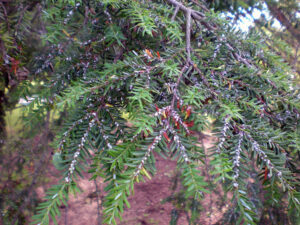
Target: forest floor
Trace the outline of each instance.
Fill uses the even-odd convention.
[[[171,201],[165,201],[177,195],[182,187],[179,185],[174,189],[174,181],[177,174],[176,161],[169,159],[164,159],[156,154],[156,160],[157,174],[152,179],[145,182],[140,182],[135,185],[135,192],[133,196],[129,197],[131,207],[126,209],[123,215],[123,220],[117,223],[120,225],[166,225],[170,224],[172,212],[177,215],[177,225],[189,225],[188,220],[191,215],[184,210],[187,206],[183,203],[178,204],[174,199]],[[101,224],[99,221],[98,207],[100,208],[99,213],[102,211],[101,203],[104,197],[104,185],[101,180],[97,180],[97,186],[93,180],[85,179],[80,179],[78,183],[83,192],[75,197],[72,196],[68,202],[68,207],[61,208],[62,214],[58,221],[58,225],[97,225]],[[205,194],[201,202],[201,209],[197,224],[206,225],[217,225],[222,216],[228,209],[229,205],[224,204],[223,192],[219,186],[214,193],[209,194]],[[213,138],[208,136],[203,141],[206,150],[212,146]],[[199,168],[204,176],[209,180],[209,176],[206,171],[205,166]],[[41,187],[38,191],[41,198],[44,194],[46,187]],[[53,185],[58,178],[52,172]]]

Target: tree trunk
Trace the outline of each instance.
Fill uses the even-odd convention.
[[[271,1],[266,1],[268,7],[271,13],[282,25],[286,27],[286,28],[291,34],[298,42],[300,45],[300,30],[295,28],[293,25],[281,10],[281,9],[276,6],[276,4],[269,2]]]
[[[6,133],[5,130],[5,112],[4,107],[5,99],[5,95],[4,90],[0,90],[0,149],[4,142],[4,139],[6,135],[4,134]]]

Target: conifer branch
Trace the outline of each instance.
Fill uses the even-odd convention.
[[[177,146],[179,151],[180,151],[181,155],[185,162],[186,163],[192,162],[191,161],[188,156],[186,150],[185,146],[182,143],[179,136],[178,135],[174,128],[170,126],[169,129],[172,134],[173,134],[174,138],[174,140]]]
[[[150,155],[156,147],[157,145],[161,140],[163,135],[169,128],[170,127],[167,127],[163,129],[159,132],[159,135],[155,137],[153,141],[148,148],[145,155],[144,156],[141,161],[137,168],[136,172],[134,174],[134,178],[138,176],[140,173],[146,161]]]
[[[89,113],[82,118],[78,120],[75,121],[68,129],[68,130],[63,133],[63,136],[60,141],[58,145],[58,152],[61,153],[63,148],[64,143],[66,142],[66,138],[70,135],[71,131],[77,126],[78,126],[86,120],[87,120],[92,117],[94,117],[97,115],[94,112],[93,113]]]
[[[226,140],[226,133],[229,128],[229,120],[227,115],[225,118],[223,127],[221,133],[221,137],[217,146],[217,153],[220,153],[221,152],[221,148],[223,148],[223,146]]]
[[[72,181],[72,176],[74,172],[76,164],[78,163],[78,158],[85,144],[85,143],[90,131],[95,124],[95,119],[93,118],[89,123],[88,127],[84,133],[80,140],[80,144],[79,144],[77,149],[73,155],[73,157],[70,165],[68,171],[67,176],[65,178],[65,182],[68,183]]]
[[[194,10],[190,8],[185,6],[181,3],[175,0],[165,0],[174,6],[176,7],[180,7],[178,8],[185,13],[189,13],[187,12],[190,11],[191,15],[192,18],[196,20],[200,21],[201,24],[205,26],[208,30],[214,30],[217,28],[213,25],[211,25],[205,21],[204,22],[205,15],[202,13]]]
[[[234,175],[233,177],[234,181],[233,186],[237,188],[239,184],[238,184],[237,180],[239,177],[239,171],[241,155],[242,149],[241,147],[243,139],[244,134],[240,130],[239,135],[238,145],[235,151],[235,156],[233,158],[233,167]]]
[[[227,25],[223,27],[215,12],[210,12],[202,2],[195,0],[187,7],[179,0],[154,1],[150,4],[146,1],[108,1],[104,3],[89,1],[90,5],[84,4],[70,5],[67,0],[60,3],[70,11],[66,13],[54,13],[59,21],[65,21],[64,25],[54,22],[48,23],[46,37],[52,40],[45,43],[45,54],[36,61],[35,69],[46,74],[49,65],[56,71],[46,75],[44,90],[30,108],[38,108],[40,115],[47,105],[39,103],[44,99],[51,99],[51,106],[68,106],[59,108],[68,113],[63,133],[57,136],[58,148],[63,154],[63,186],[71,188],[73,184],[73,171],[80,173],[81,164],[76,161],[89,153],[88,144],[94,151],[90,172],[93,180],[102,175],[105,179],[104,223],[116,225],[116,218],[120,218],[125,206],[129,207],[128,196],[134,191],[134,184],[155,170],[155,158],[154,151],[158,150],[175,157],[182,172],[182,183],[185,188],[186,199],[200,197],[206,190],[207,183],[200,173],[198,162],[203,159],[202,151],[197,148],[192,136],[193,132],[203,130],[209,123],[207,117],[215,118],[214,126],[219,126],[217,131],[219,139],[215,147],[215,153],[210,161],[214,167],[215,180],[231,183],[229,189],[233,191],[237,205],[233,213],[246,223],[253,224],[257,214],[247,191],[247,178],[250,172],[245,165],[255,155],[257,159],[257,167],[266,168],[272,176],[263,185],[270,194],[273,187],[283,186],[287,188],[291,203],[297,204],[299,198],[295,186],[299,183],[293,170],[284,166],[292,157],[286,160],[282,152],[293,152],[295,143],[291,143],[297,129],[299,117],[298,102],[293,91],[287,90],[285,71],[277,67],[279,60],[271,55],[264,58],[267,64],[261,65],[255,60],[263,58],[264,45],[230,30]],[[48,214],[55,217],[57,204],[68,195],[68,188],[60,192],[60,186],[50,190],[47,201],[41,205],[36,221],[47,224]],[[55,31],[63,29],[75,33],[78,40],[72,35],[58,35]],[[116,54],[115,47],[124,45],[120,56]],[[83,24],[72,27],[75,19],[80,18]],[[260,137],[250,136],[256,132],[265,134]],[[275,151],[269,151],[267,142]],[[60,196],[56,201],[58,191]],[[285,113],[286,108],[290,114]]]

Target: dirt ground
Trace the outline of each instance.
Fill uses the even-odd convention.
[[[171,189],[173,183],[172,180],[176,174],[176,162],[169,159],[164,159],[156,154],[156,160],[157,174],[146,182],[141,182],[135,185],[135,192],[134,196],[129,197],[131,208],[125,210],[122,221],[117,224],[120,225],[170,225],[171,213],[174,208],[171,202],[162,203],[163,200],[172,195],[175,191]],[[95,225],[102,224],[98,222],[97,209],[99,205],[101,213],[101,202],[104,198],[103,193],[103,184],[100,179],[97,182],[97,190],[94,181],[90,181],[86,178],[79,181],[79,185],[83,192],[76,197],[78,198],[71,197],[68,203],[68,207],[61,208],[62,215],[58,220],[58,225]],[[220,203],[222,190],[221,189],[211,194],[206,194],[201,202],[201,207],[202,209],[199,218],[199,224],[204,225],[208,225],[217,224],[222,215],[229,206]],[[187,216],[182,209],[178,216],[177,225],[188,225]],[[212,138],[205,138],[204,143],[206,148],[210,147],[212,142]],[[43,196],[44,189],[40,188],[39,193]],[[203,170],[203,174],[206,175],[204,169]]]

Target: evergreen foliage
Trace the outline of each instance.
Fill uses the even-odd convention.
[[[28,70],[23,66],[27,62],[28,52],[24,48],[24,43],[27,39],[28,30],[30,26],[30,20],[32,19],[33,9],[35,4],[29,4],[25,1],[17,2],[21,4],[16,8],[17,1],[16,3],[1,1],[0,4],[0,75],[0,148],[3,144],[5,135],[5,124],[4,117],[6,108],[14,104],[9,104],[9,99],[7,97],[7,92],[12,90],[19,82],[27,78],[28,74]],[[31,13],[29,10],[31,7]]]
[[[50,163],[51,151],[48,143],[52,136],[49,127],[49,117],[46,115],[34,129],[39,131],[39,134],[35,135],[28,128],[23,127],[20,119],[22,112],[21,108],[17,109],[20,98],[28,94],[22,93],[23,89],[22,86],[27,83],[26,80],[31,78],[30,68],[29,63],[32,58],[32,54],[37,51],[40,41],[38,37],[39,35],[41,23],[40,19],[41,9],[40,1],[22,0],[9,1],[3,0],[0,3],[0,166],[1,170],[0,187],[0,224],[27,224],[30,217],[39,200],[36,189],[47,181],[48,177],[43,175]]]
[[[209,194],[208,185],[198,168],[206,156],[211,158],[211,172],[216,183],[222,183],[225,190],[233,193],[233,217],[236,224],[257,224],[259,220],[259,199],[254,199],[249,187],[254,183],[260,183],[271,205],[282,201],[282,196],[288,196],[287,208],[292,212],[300,212],[299,173],[296,162],[299,151],[299,95],[292,82],[290,69],[279,57],[268,50],[262,37],[253,31],[246,35],[236,31],[218,14],[206,8],[205,3],[174,0],[133,1],[123,0],[88,1],[59,0],[47,2],[42,11],[47,32],[43,34],[44,51],[35,58],[32,63],[39,89],[38,97],[28,105],[28,122],[33,123],[38,118],[43,118],[50,109],[66,113],[63,127],[57,136],[54,145],[57,150],[54,158],[55,164],[62,173],[62,180],[47,192],[46,201],[37,206],[37,213],[33,218],[33,223],[48,224],[51,217],[55,224],[60,204],[66,204],[69,194],[78,192],[76,181],[84,170],[89,170],[92,179],[102,176],[106,184],[104,224],[116,224],[126,207],[131,207],[127,197],[134,193],[134,184],[155,174],[155,152],[176,160],[180,169],[186,198],[201,202],[202,195]],[[203,131],[209,124],[209,118],[215,119],[214,132],[218,139],[209,156],[197,145],[193,132]],[[260,179],[253,179],[253,169]]]

